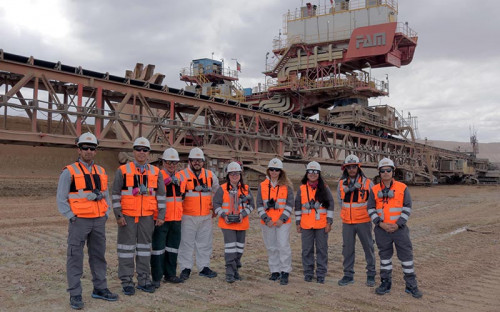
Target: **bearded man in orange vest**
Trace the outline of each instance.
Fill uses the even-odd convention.
[[[390,292],[392,284],[392,259],[394,247],[396,247],[397,255],[402,265],[406,287],[404,291],[419,299],[423,296],[422,292],[418,289],[413,259],[413,251],[407,221],[411,213],[412,202],[408,187],[403,183],[399,182],[394,179],[395,164],[390,158],[383,158],[378,165],[381,182],[371,189],[367,205],[370,217],[375,226],[374,232],[380,258],[380,268],[381,284],[375,291],[378,295],[383,295]]]
[[[213,234],[212,223],[213,206],[212,201],[213,194],[219,187],[219,182],[217,176],[211,171],[203,168],[205,161],[205,157],[203,152],[200,148],[196,147],[190,150],[188,157],[189,160],[187,168],[180,172],[181,187],[185,192],[185,196],[183,202],[183,214],[181,224],[181,241],[179,247],[178,258],[179,266],[181,270],[180,279],[187,280],[190,276],[193,263],[193,253],[196,253],[196,263],[200,277],[215,278],[218,274],[209,268],[212,251]]]
[[[372,181],[366,177],[361,169],[361,163],[358,157],[354,155],[347,155],[342,166],[343,174],[338,184],[337,193],[341,209],[340,216],[342,220],[342,231],[343,243],[342,247],[344,276],[338,281],[338,285],[343,286],[354,283],[354,272],[356,236],[358,236],[364,250],[366,262],[366,275],[367,273],[366,285],[370,287],[375,286],[375,266],[374,243],[372,235],[372,226],[370,217],[367,211],[367,202],[370,190],[373,186]]]
[[[92,275],[93,288],[92,298],[114,301],[118,300],[118,295],[110,292],[107,286],[106,272],[107,266],[105,258],[106,243],[105,230],[105,224],[108,218],[109,212],[108,179],[104,169],[94,163],[98,141],[92,133],[84,133],[77,140],[79,158],[76,162],[64,168],[60,176],[57,191],[57,199],[58,209],[69,221],[68,229],[67,268],[68,291],[70,295],[70,306],[74,309],[81,309],[85,306],[81,296],[82,290],[80,279],[83,273],[83,250],[86,241],[88,249],[89,262]]]

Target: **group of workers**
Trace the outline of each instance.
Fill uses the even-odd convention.
[[[211,171],[204,168],[205,158],[203,151],[196,147],[189,152],[187,168],[178,172],[179,153],[171,147],[162,154],[162,168],[149,164],[150,142],[142,136],[133,142],[134,160],[118,167],[109,196],[108,177],[104,169],[94,163],[98,142],[93,133],[84,133],[77,140],[78,160],[64,168],[60,177],[57,192],[58,210],[68,219],[67,276],[70,305],[73,309],[82,309],[84,305],[80,280],[83,273],[83,251],[86,243],[94,288],[91,297],[111,301],[118,301],[118,296],[107,288],[105,251],[106,247],[105,224],[112,206],[118,227],[117,245],[118,273],[124,295],[133,296],[136,289],[152,293],[161,286],[161,281],[168,283],[182,283],[190,277],[194,259],[200,276],[214,278],[218,274],[210,268],[213,241],[212,218],[216,216],[224,238],[225,280],[229,283],[242,280],[239,270],[245,245],[246,233],[250,226],[249,215],[256,207],[268,257],[269,279],[287,286],[292,268],[292,254],[290,244],[291,218],[295,215],[296,231],[301,234],[303,274],[306,282],[324,283],[328,265],[328,234],[332,229],[334,205],[333,194],[322,178],[320,164],[314,161],[309,163],[296,195],[280,159],[274,158],[269,162],[265,180],[259,184],[255,200],[248,184],[244,182],[241,162],[230,162],[226,168],[225,183],[220,185],[217,176]],[[405,291],[416,298],[422,298],[422,293],[418,288],[414,269],[412,248],[407,221],[411,211],[412,201],[406,185],[394,179],[395,164],[387,157],[380,161],[378,167],[381,182],[375,185],[364,174],[358,157],[348,154],[342,166],[343,173],[338,185],[337,194],[341,209],[343,247],[342,247],[344,275],[337,285],[344,286],[354,283],[355,244],[357,235],[363,247],[366,261],[366,285],[374,288],[376,275],[372,223],[380,258],[381,285],[374,292],[382,296],[391,291],[393,246],[402,265],[406,286]],[[180,269],[180,276],[176,274],[177,265]]]

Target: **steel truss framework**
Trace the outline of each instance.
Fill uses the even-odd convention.
[[[274,113],[236,102],[193,94],[180,90],[123,79],[119,81],[108,75],[91,72],[84,74],[80,67],[75,72],[35,65],[32,59],[17,61],[8,60],[0,57],[0,111],[2,120],[0,124],[0,142],[4,143],[73,146],[76,137],[84,131],[93,131],[100,141],[101,148],[129,151],[136,136],[146,136],[152,143],[152,151],[160,153],[170,145],[184,155],[194,146],[202,146],[208,157],[221,160],[238,159],[249,165],[267,165],[268,160],[276,156],[297,162],[319,161],[324,164],[340,165],[346,154],[356,153],[367,167],[374,167],[381,158],[387,156],[391,158],[405,171],[407,182],[431,181],[430,174],[439,175],[438,166],[440,159],[470,160],[468,155],[412,142],[394,139],[387,139],[346,130],[333,125],[303,117]],[[31,127],[21,130],[12,128],[10,119],[20,115],[29,118]]]

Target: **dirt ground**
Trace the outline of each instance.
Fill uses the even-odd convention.
[[[336,207],[334,226],[329,238],[329,270],[325,285],[304,282],[300,257],[300,235],[292,231],[293,267],[289,286],[282,286],[268,280],[267,258],[256,214],[253,213],[242,263],[241,274],[245,280],[228,285],[224,280],[223,242],[221,232],[214,221],[214,249],[211,267],[220,274],[214,279],[203,278],[194,273],[186,283],[178,285],[165,284],[154,294],[138,292],[133,297],[121,296],[118,302],[107,302],[90,298],[92,287],[90,270],[86,262],[82,280],[84,291],[83,296],[86,311],[327,311],[498,311],[500,304],[500,233],[499,186],[461,186],[410,187],[414,202],[414,210],[409,222],[414,249],[417,278],[424,295],[423,299],[415,299],[404,292],[404,282],[398,260],[394,257],[393,288],[390,294],[379,296],[374,293],[374,289],[364,286],[365,275],[363,251],[358,242],[357,251],[355,284],[344,287],[337,286],[337,280],[342,277],[341,230],[338,207]],[[58,213],[55,201],[56,176],[13,176],[0,173],[0,311],[69,311],[69,296],[66,292],[65,264],[67,228],[67,221]],[[108,283],[111,290],[121,294],[117,270],[116,238],[117,226],[112,215],[107,224],[107,239]]]

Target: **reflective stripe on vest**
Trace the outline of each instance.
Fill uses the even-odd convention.
[[[249,215],[243,217],[241,223],[235,223],[227,224],[223,218],[219,216],[218,225],[219,227],[224,229],[239,230],[245,230],[249,229]],[[221,187],[223,191],[223,201],[222,205],[221,210],[227,214],[233,212],[230,206],[230,194],[227,188],[227,183],[223,183]],[[235,210],[234,213],[235,214],[241,213],[245,208],[241,203],[239,198],[242,194],[245,196],[249,194],[248,185],[245,185],[245,189],[238,188],[237,199],[237,207],[231,207]]]
[[[140,173],[133,162],[126,163],[119,168],[124,176],[124,184],[121,193],[121,202],[122,214],[133,217],[148,216],[153,215],[158,209],[158,205],[156,197],[156,192],[159,174],[159,170],[157,167],[147,164],[147,168],[144,173]],[[147,176],[147,194],[141,194],[139,193],[135,195],[133,193],[134,188],[138,188],[140,184],[144,183],[144,176]]]
[[[372,190],[374,194],[374,197],[376,205],[376,210],[378,215],[383,222],[388,223],[395,223],[401,217],[407,219],[409,215],[401,213],[404,211],[409,212],[411,208],[403,207],[404,195],[407,186],[403,183],[393,180],[390,190],[393,190],[394,194],[393,198],[387,198],[379,197],[379,193],[383,188],[382,183],[375,185]]]
[[[301,213],[300,224],[301,228],[306,229],[321,229],[326,227],[327,223],[327,209],[321,205],[318,209],[310,208],[306,208],[306,204],[310,202],[311,200],[315,201],[315,197],[317,189],[313,189],[307,184],[303,184],[300,186],[301,198]],[[331,213],[331,217],[333,217],[333,210]]]
[[[260,183],[261,189],[261,196],[263,203],[263,207],[258,207],[259,216],[265,213],[271,218],[273,222],[277,221],[283,213],[289,217],[290,217],[289,212],[285,211],[286,203],[288,195],[288,187],[285,185],[280,185],[273,187],[270,180],[266,178],[267,179]],[[271,197],[274,199],[276,204],[274,208],[267,208],[267,203]],[[291,223],[291,218],[288,218],[287,223]],[[261,218],[261,224],[264,224],[264,222]]]
[[[370,217],[367,210],[367,203],[368,197],[370,190],[370,180],[364,177],[359,176],[357,180],[361,187],[352,192],[345,192],[349,190],[344,184],[347,179],[339,180],[339,186],[340,196],[342,204],[340,215],[343,223],[352,224],[363,223],[370,222]],[[347,201],[346,200],[346,196],[348,196]],[[353,200],[357,197],[355,201]]]
[[[107,190],[108,178],[103,168],[97,165],[92,165],[93,170],[95,170],[97,177],[93,176],[93,173],[88,171],[85,165],[81,165],[78,161],[68,166],[66,168],[69,172],[71,176],[72,184],[74,183],[75,191],[70,191],[68,195],[68,202],[72,211],[77,217],[84,218],[95,218],[104,216],[108,208],[107,202],[105,198],[98,200],[90,200],[87,198],[92,192],[94,188],[97,189],[97,184],[96,179],[99,178],[98,185],[100,186],[99,191],[103,192]],[[88,179],[85,178],[87,175]]]
[[[165,185],[166,193],[166,208],[165,221],[181,221],[183,208],[182,203],[183,199],[182,198],[182,188],[171,183],[169,185]],[[166,172],[163,168],[161,171],[163,179],[167,179],[165,178],[170,175]],[[154,218],[156,221],[158,214],[157,209],[154,213]],[[180,182],[180,176],[178,172],[175,175]],[[176,192],[178,188],[179,192]],[[168,195],[171,194],[171,196]]]
[[[199,178],[193,173],[189,167],[179,172],[181,187],[185,192],[185,197],[183,203],[183,214],[194,216],[205,216],[211,214],[212,206],[212,191],[207,192],[195,191],[194,188],[198,185],[203,184],[211,189],[213,181],[213,173],[209,170],[201,169]]]

